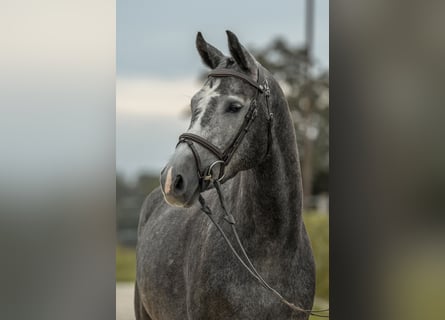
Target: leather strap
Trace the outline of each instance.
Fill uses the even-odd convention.
[[[224,154],[224,152],[221,152],[219,148],[208,141],[202,137],[192,133],[184,133],[179,136],[179,143],[189,140],[194,141],[201,145],[211,152],[219,159],[223,160]]]
[[[229,223],[239,248],[247,263],[241,257],[226,234],[223,229],[216,220],[210,207],[206,204],[205,200],[201,194],[199,196],[199,201],[201,205],[201,210],[207,215],[218,230],[236,258],[250,275],[262,286],[268,290],[280,300],[284,304],[295,311],[322,318],[329,318],[329,314],[324,314],[329,311],[330,308],[317,310],[309,309],[304,309],[291,302],[286,299],[275,289],[267,283],[254,266],[243,245],[240,239],[235,226],[236,222],[232,214],[228,212],[222,192],[219,181],[213,179],[213,183],[217,193],[224,216],[224,220]]]
[[[245,81],[258,90],[259,90],[262,94],[264,90],[265,89],[252,79],[246,75],[242,73],[230,69],[226,69],[222,68],[224,69],[219,69],[212,71],[208,74],[208,77],[235,77],[241,79]]]

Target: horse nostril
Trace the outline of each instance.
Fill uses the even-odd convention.
[[[182,176],[181,175],[177,175],[174,183],[174,187],[175,191],[182,191],[184,188],[184,180]]]

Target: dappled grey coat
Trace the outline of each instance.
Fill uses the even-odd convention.
[[[293,311],[255,281],[236,259],[211,221],[201,212],[197,199],[199,193],[196,162],[189,147],[184,143],[179,145],[161,175],[161,187],[153,191],[146,199],[141,210],[138,231],[137,258],[137,277],[135,289],[135,307],[136,319],[168,320],[241,319],[308,319],[308,313]],[[314,297],[315,273],[312,252],[302,217],[302,197],[301,178],[295,134],[286,99],[276,80],[251,55],[239,42],[235,35],[228,31],[230,57],[224,56],[220,51],[208,44],[198,32],[196,44],[203,62],[212,69],[227,68],[242,72],[257,82],[258,70],[268,80],[271,92],[270,107],[274,119],[268,135],[268,116],[263,95],[258,96],[258,115],[227,167],[222,186],[228,209],[234,215],[241,240],[256,267],[265,280],[287,299],[303,309],[311,309]],[[188,131],[201,136],[223,150],[236,135],[256,90],[240,79],[228,78],[209,78],[191,101],[192,117]],[[234,242],[230,227],[226,224],[214,189],[210,189],[202,193],[217,220]],[[196,144],[204,167],[215,161],[214,154]]]

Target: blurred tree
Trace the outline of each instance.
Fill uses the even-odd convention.
[[[142,174],[138,177],[137,181],[131,183],[125,180],[119,173],[116,178],[116,198],[117,230],[118,242],[123,245],[130,246],[135,246],[136,242],[136,233],[138,222],[140,209],[146,196],[155,188],[159,185],[159,179],[158,175]]]

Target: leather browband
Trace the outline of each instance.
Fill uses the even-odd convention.
[[[252,79],[244,74],[241,73],[230,69],[220,69],[212,71],[208,74],[208,77],[212,76],[217,77],[236,77],[245,81],[258,90],[262,93],[263,93],[263,89],[265,89]]]

